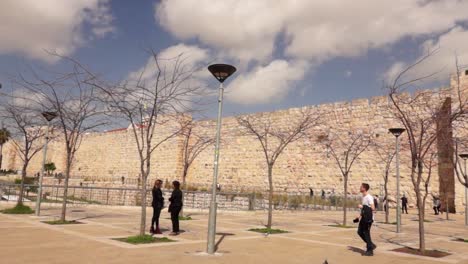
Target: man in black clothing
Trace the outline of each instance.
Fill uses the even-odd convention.
[[[408,205],[408,200],[406,196],[404,194],[402,198],[401,197],[402,207],[402,213],[405,213],[405,211],[407,215],[408,214],[407,203]]]
[[[373,252],[376,248],[376,245],[372,242],[371,237],[370,231],[373,221],[374,216],[373,214],[375,210],[374,202],[374,198],[368,193],[370,186],[366,183],[362,183],[360,190],[363,196],[362,200],[362,204],[359,205],[361,212],[359,216],[352,222],[356,223],[359,222],[358,230],[358,234],[366,244],[366,252],[363,254],[366,256],[373,256]]]
[[[179,228],[179,214],[181,210],[183,205],[183,200],[182,202],[183,196],[182,192],[180,189],[180,182],[178,181],[174,181],[173,183],[173,187],[174,189],[170,198],[169,199],[170,203],[169,207],[169,211],[171,214],[172,227],[173,231],[170,235],[178,235],[180,231]]]
[[[162,184],[162,180],[156,180],[154,185],[152,189],[152,193],[153,201],[152,199],[153,214],[150,231],[151,234],[162,234],[159,227],[159,219],[161,211],[164,206],[164,198],[161,189]]]

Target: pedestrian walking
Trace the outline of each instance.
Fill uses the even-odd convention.
[[[404,194],[402,198],[401,197],[402,209],[402,213],[405,213],[405,211],[407,215],[408,214],[407,203],[408,205],[408,200],[406,196]]]
[[[358,234],[366,244],[366,252],[362,255],[367,256],[373,256],[373,252],[377,247],[372,241],[371,236],[371,232],[370,232],[372,224],[374,220],[374,211],[375,213],[374,198],[368,192],[370,188],[369,184],[363,182],[360,188],[360,191],[362,195],[362,204],[359,205],[361,212],[359,216],[352,222],[356,222],[355,223],[359,222],[358,230]]]
[[[325,192],[322,188],[321,194],[321,198],[324,199],[325,199]]]
[[[439,215],[440,213],[441,202],[439,198],[440,197],[434,196],[433,197],[433,207],[434,213],[435,215]]]
[[[173,236],[176,235],[180,234],[179,223],[179,214],[182,209],[183,204],[182,197],[182,193],[180,189],[180,182],[178,181],[173,181],[172,186],[173,184],[173,191],[171,196],[169,199],[170,203],[169,207],[169,211],[171,215],[172,227],[172,232],[169,234]]]
[[[151,234],[163,234],[160,230],[159,223],[160,213],[164,206],[164,198],[162,193],[161,188],[163,181],[158,179],[159,180],[156,180],[152,189],[152,193],[153,201],[152,199],[153,214],[150,231]]]
[[[310,197],[313,197],[314,196],[314,192],[312,188],[309,188],[310,192]]]
[[[379,207],[378,195],[375,195],[374,200],[375,211],[376,211],[380,208]]]

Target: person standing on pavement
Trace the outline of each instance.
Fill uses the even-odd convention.
[[[373,256],[373,252],[377,247],[372,241],[370,232],[372,224],[374,220],[374,211],[375,213],[374,198],[367,192],[370,188],[369,184],[363,182],[359,190],[362,194],[362,204],[359,205],[361,212],[359,216],[352,222],[356,222],[355,223],[359,222],[358,230],[358,234],[366,244],[366,252],[362,255],[367,256]]]
[[[163,234],[160,230],[159,223],[160,213],[164,206],[164,198],[161,189],[162,184],[162,180],[157,179],[159,180],[156,180],[152,189],[152,193],[153,201],[152,199],[153,214],[150,231],[151,234]]]
[[[173,181],[172,186],[173,184],[173,189],[174,189],[170,198],[169,199],[170,203],[169,207],[169,211],[171,215],[172,227],[172,233],[169,234],[173,236],[176,235],[180,234],[179,225],[179,214],[182,209],[183,203],[182,199],[183,199],[182,191],[180,189],[180,182],[178,181]]]
[[[405,213],[405,211],[407,215],[408,213],[408,209],[407,207],[408,201],[407,197],[403,194],[403,197],[401,198],[402,206],[402,213]]]

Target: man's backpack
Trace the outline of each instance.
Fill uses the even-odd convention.
[[[368,223],[372,223],[373,221],[373,213],[372,208],[366,205],[364,205],[361,211],[361,221],[367,222]]]

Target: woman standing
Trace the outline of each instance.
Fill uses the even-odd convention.
[[[173,181],[173,187],[174,189],[170,198],[169,199],[170,202],[169,211],[171,214],[172,227],[173,231],[170,235],[178,235],[180,231],[179,228],[179,214],[182,208],[183,204],[182,197],[182,193],[180,189],[180,182],[178,181]]]
[[[161,190],[162,182],[161,180],[156,180],[152,189],[152,193],[153,201],[152,199],[153,215],[151,225],[150,233],[153,234],[162,234],[159,227],[159,219],[161,211],[164,206],[164,198]]]

